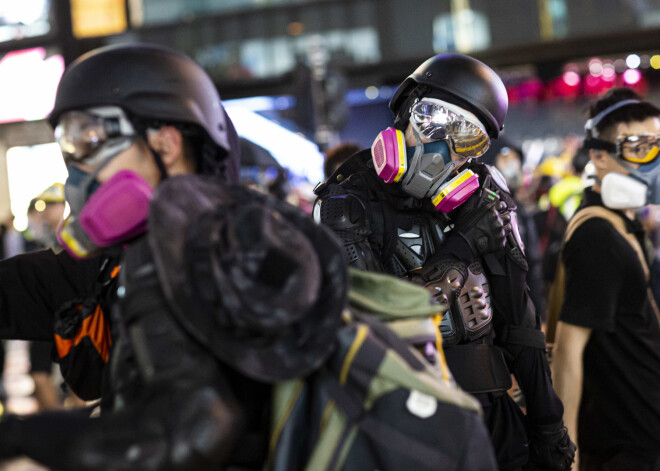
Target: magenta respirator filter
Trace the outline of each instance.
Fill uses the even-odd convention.
[[[371,150],[374,167],[379,177],[387,183],[397,182],[401,180],[407,169],[407,159],[404,136],[403,132],[392,127],[389,127],[378,135],[373,144]]]
[[[131,170],[122,170],[100,186],[91,196],[80,213],[80,225],[92,242],[100,247],[108,247],[131,239],[145,232],[150,203],[154,189],[140,176]]]

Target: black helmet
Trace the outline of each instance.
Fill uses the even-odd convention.
[[[478,60],[462,54],[440,54],[429,59],[422,64],[399,86],[390,102],[389,107],[395,115],[395,127],[400,128],[405,127],[410,117],[409,112],[413,99],[427,97],[437,98],[457,105],[475,114],[485,126],[490,137],[497,138],[502,129],[508,106],[508,96],[502,80],[491,68]]]
[[[223,151],[220,158],[238,159],[238,142],[234,128],[221,103],[219,95],[211,79],[202,68],[186,56],[164,47],[147,44],[124,44],[103,47],[89,52],[78,58],[66,69],[58,86],[54,108],[47,119],[54,128],[61,116],[66,111],[100,106],[119,106],[136,118],[178,123],[192,123],[202,128],[214,143]]]

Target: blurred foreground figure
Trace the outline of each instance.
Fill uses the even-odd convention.
[[[572,435],[577,438],[580,470],[660,470],[660,313],[651,292],[642,224],[635,216],[635,210],[647,204],[647,195],[654,176],[643,171],[658,158],[660,147],[660,110],[628,89],[612,89],[591,107],[584,144],[596,169],[596,183],[585,189],[581,205],[568,224],[562,248],[557,278],[561,290],[550,301],[561,305],[556,331],[552,364],[555,386],[565,405],[564,420]],[[553,320],[549,319],[549,341]]]
[[[57,234],[65,252],[40,251],[0,262],[0,338],[54,339],[61,370],[70,387],[84,400],[100,399],[100,418],[90,418],[90,410],[45,413],[22,417],[10,415],[0,420],[0,459],[26,455],[53,469],[159,471],[342,469],[494,470],[495,463],[477,402],[443,378],[443,372],[373,316],[392,322],[391,328],[415,333],[428,328],[428,316],[445,310],[430,303],[428,291],[390,277],[353,273],[350,303],[347,307],[348,270],[335,235],[289,204],[236,185],[239,141],[210,78],[190,59],[167,49],[143,44],[96,49],[75,61],[64,73],[50,119],[70,173],[64,190],[72,212]]]
[[[502,173],[478,161],[502,130],[509,103],[505,87],[494,71],[476,59],[461,54],[444,54],[428,59],[398,87],[389,105],[395,117],[394,126],[380,133],[371,147],[350,159],[316,190],[318,197],[315,213],[320,221],[333,229],[343,241],[348,262],[356,268],[394,274],[427,287],[441,306],[451,306],[440,325],[447,362],[458,384],[481,401],[500,469],[570,469],[574,448],[562,423],[563,406],[553,391],[544,352],[546,343],[525,282],[527,265],[516,222],[515,204]],[[526,397],[526,417],[507,394],[513,373]]]

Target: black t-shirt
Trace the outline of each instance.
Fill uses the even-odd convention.
[[[563,322],[592,329],[592,333],[583,355],[584,374],[582,400],[579,415],[579,445],[584,452],[600,456],[622,449],[660,450],[660,327],[647,298],[647,281],[639,258],[631,246],[611,224],[602,218],[591,218],[578,227],[564,248],[562,256],[566,272],[565,296],[560,318]],[[603,205],[600,195],[587,188],[582,206]],[[636,234],[641,244],[643,235],[640,225],[625,218],[628,231]]]

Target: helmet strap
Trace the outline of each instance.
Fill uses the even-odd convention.
[[[153,157],[155,163],[159,171],[161,177],[161,181],[162,181],[168,178],[168,174],[166,168],[162,159],[161,155],[157,152],[150,146],[147,143],[147,147],[148,147]]]

